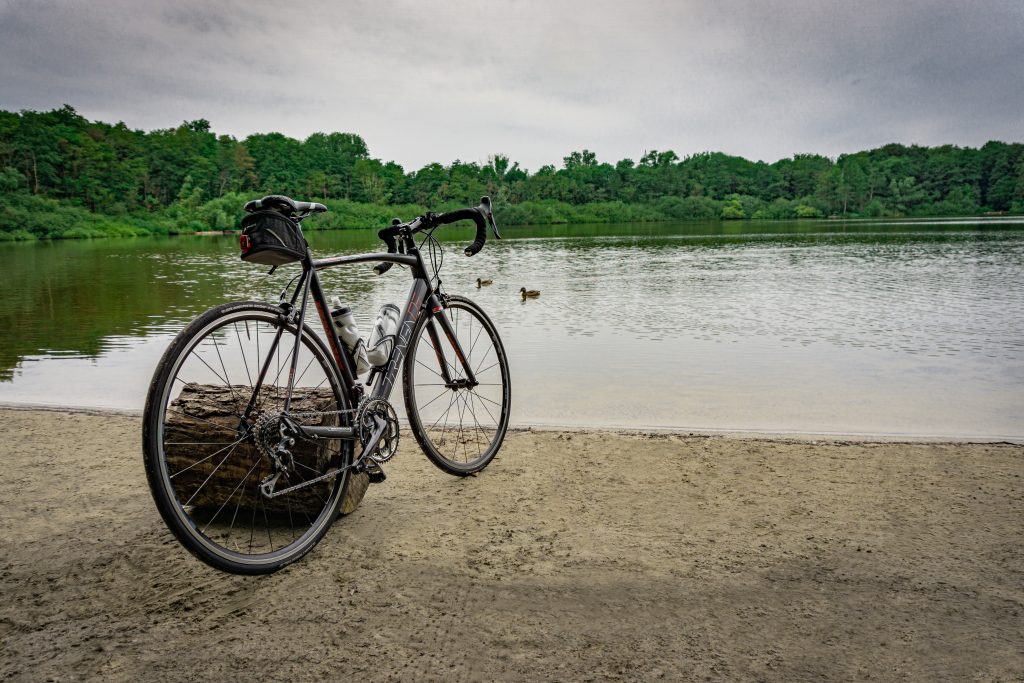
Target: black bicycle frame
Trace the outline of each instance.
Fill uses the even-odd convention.
[[[373,370],[370,378],[379,377],[370,398],[387,400],[393,391],[396,378],[418,320],[424,313],[430,317],[426,323],[445,383],[455,388],[461,381],[475,387],[476,379],[448,317],[443,314],[444,306],[437,290],[433,288],[422,258],[411,237],[405,237],[406,253],[367,253],[314,260],[308,248],[302,262],[303,270],[289,304],[282,306],[282,315],[295,327],[295,342],[290,361],[288,383],[283,412],[287,414],[292,398],[302,330],[310,294],[316,308],[350,406],[358,406],[365,390],[357,378],[355,362],[349,349],[341,342],[330,315],[327,299],[317,275],[318,271],[342,265],[378,262],[388,262],[409,267],[414,280],[401,315],[389,358],[382,370]],[[311,438],[352,439],[358,435],[352,427],[306,426],[295,424],[296,429]],[[435,319],[445,334],[465,372],[465,379],[455,380],[449,371],[450,364],[445,358],[435,324]],[[285,329],[283,324],[275,336],[254,388],[253,394],[242,418],[243,423],[248,419],[269,367],[270,361]]]

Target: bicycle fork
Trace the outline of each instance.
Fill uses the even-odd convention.
[[[431,295],[427,303],[430,307],[431,315],[426,324],[427,332],[430,338],[446,386],[451,389],[466,388],[471,388],[478,385],[473,370],[467,361],[466,356],[449,318],[444,312],[445,308],[435,295]],[[449,368],[455,369],[453,365],[445,358],[439,334],[434,323],[437,320],[454,352],[457,359],[465,372],[465,377],[459,378],[453,378]]]

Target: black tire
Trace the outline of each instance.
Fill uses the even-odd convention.
[[[227,418],[215,423],[209,414],[203,417],[185,401],[186,391],[211,393],[206,378],[219,390],[218,378],[222,379],[229,409],[240,412],[252,395],[259,364],[272,361],[267,343],[281,326],[280,308],[260,302],[239,302],[220,305],[200,315],[176,336],[158,364],[148,393],[143,420],[143,446],[146,475],[155,503],[166,525],[182,545],[202,561],[218,569],[238,574],[263,574],[273,572],[302,557],[318,543],[334,521],[348,481],[347,472],[306,489],[306,507],[293,513],[292,503],[301,492],[287,493],[271,502],[259,497],[258,485],[263,475],[271,473],[269,457],[255,446],[256,418],[277,415],[284,400],[280,387],[282,372],[271,365],[257,398],[258,410],[235,430],[225,428],[241,412],[226,413]],[[349,409],[347,396],[328,349],[310,327],[304,325],[297,386],[307,381],[310,404],[318,411],[341,411]],[[338,440],[327,446],[304,446],[316,455],[304,465],[296,455],[291,482],[303,482],[335,467],[344,468],[352,462],[353,442]],[[220,472],[249,470],[214,513],[218,498],[202,509],[190,504],[226,461]],[[175,441],[165,438],[165,431],[178,429],[174,422],[199,425],[217,435],[213,441]],[[206,477],[186,502],[181,479],[171,480],[193,467],[197,469],[188,475],[194,479]],[[172,474],[167,457],[200,457],[202,445],[213,452]],[[287,361],[294,344],[295,327],[289,324],[280,338],[278,353]],[[262,529],[254,552],[257,511],[261,506],[269,543],[263,546]],[[253,510],[247,551],[244,546],[244,517],[236,531],[240,506],[246,517]],[[351,414],[334,412],[332,425],[350,426]],[[231,357],[227,341],[238,335],[238,354]],[[241,375],[242,385],[232,382],[229,366]],[[234,509],[227,529],[227,516],[233,502]],[[318,376],[324,376],[318,386],[312,387]],[[246,368],[240,374],[239,358]],[[280,530],[276,545],[273,531]],[[211,371],[202,370],[198,359]],[[293,397],[292,412],[298,411]],[[315,496],[312,510],[308,501]]]
[[[443,471],[456,476],[467,476],[483,470],[495,457],[501,446],[507,430],[511,405],[509,369],[506,354],[496,328],[483,310],[469,299],[452,295],[443,314],[448,315],[468,361],[481,385],[471,388],[453,388],[446,386],[440,373],[441,363],[428,330],[431,320],[429,315],[422,315],[413,333],[403,371],[403,389],[407,415],[413,435],[431,462]],[[442,354],[454,377],[464,376],[464,368],[456,359],[453,347],[440,330],[440,326],[435,323]],[[461,445],[463,458],[458,457]],[[431,414],[431,406],[437,406]]]

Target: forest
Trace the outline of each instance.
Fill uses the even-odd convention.
[[[646,221],[948,216],[1024,213],[1024,143],[989,142],[980,148],[891,144],[834,158],[805,153],[770,163],[708,151],[681,157],[671,150],[648,150],[638,160],[600,161],[588,149],[568,153],[559,168],[549,164],[531,172],[502,154],[489,155],[487,162],[432,163],[414,171],[372,157],[364,140],[354,133],[314,133],[302,141],[277,133],[252,134],[242,140],[213,132],[209,122],[200,118],[171,129],[140,131],[124,125],[89,121],[68,105],[51,111],[0,112],[0,240],[186,233],[235,228],[247,199],[274,193],[323,202],[332,210],[303,224],[318,229],[369,228],[383,226],[394,216],[410,218],[420,213],[476,204],[482,194],[492,195],[501,225]]]

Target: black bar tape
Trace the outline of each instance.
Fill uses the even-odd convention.
[[[472,256],[479,252],[484,246],[486,239],[486,222],[480,210],[476,208],[465,208],[437,216],[435,220],[436,224],[440,225],[452,223],[459,220],[470,219],[474,221],[476,225],[476,233],[474,241],[464,250],[465,256]]]
[[[393,230],[389,227],[378,232],[378,237],[386,243],[388,253],[398,253],[397,244]],[[391,262],[380,262],[372,268],[377,275],[381,275],[391,269],[394,264]]]

